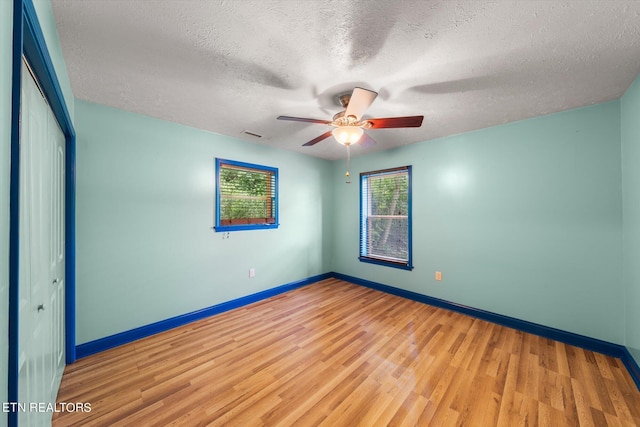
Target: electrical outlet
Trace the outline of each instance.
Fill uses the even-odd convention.
[[[438,271],[436,271],[435,274],[435,280],[437,281],[441,281],[442,279],[442,272]]]
[[[255,277],[255,270],[254,268],[250,268],[249,271],[249,277],[251,278]]]

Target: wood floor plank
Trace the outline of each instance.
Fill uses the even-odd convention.
[[[59,402],[91,402],[91,412],[55,413],[54,426],[308,426],[505,426],[528,425],[571,426],[640,425],[640,393],[621,360],[477,319],[334,279],[329,279],[88,357],[66,367],[58,397]]]

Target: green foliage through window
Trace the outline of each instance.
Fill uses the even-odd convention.
[[[402,268],[411,268],[411,233],[410,190],[411,186],[410,166],[364,173],[361,174],[360,254],[360,260],[384,264]]]
[[[256,165],[219,159],[216,160],[217,179],[217,191],[216,204],[217,210],[216,231],[229,231],[239,229],[268,228],[277,227],[277,169]]]

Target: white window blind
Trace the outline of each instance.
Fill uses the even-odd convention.
[[[217,166],[217,213],[216,230],[225,231],[236,229],[247,229],[246,225],[275,226],[277,222],[277,169],[237,162],[227,161],[218,159]],[[230,228],[228,227],[240,226],[240,228]]]
[[[360,254],[361,261],[383,264],[408,269],[412,268],[411,263],[411,185],[410,166],[398,168],[361,173]]]

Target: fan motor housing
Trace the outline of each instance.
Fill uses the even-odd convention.
[[[353,92],[345,92],[347,93],[343,93],[336,95],[335,99],[336,99],[338,105],[341,106],[346,109],[349,103],[352,93]]]

